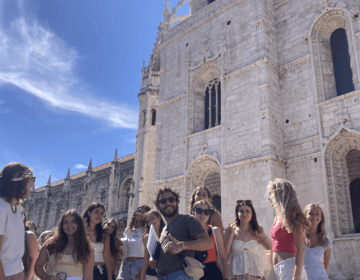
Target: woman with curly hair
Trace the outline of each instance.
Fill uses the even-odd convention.
[[[204,186],[197,186],[199,187],[195,188],[193,192],[191,197],[190,202],[189,214],[191,214],[195,202],[203,200],[207,201],[212,204],[212,197],[210,192],[209,189]],[[210,217],[208,221],[208,224],[220,228],[220,230],[222,234],[224,233],[224,229],[222,221],[221,215],[214,207],[214,210]]]
[[[144,259],[144,247],[143,243],[142,234],[145,223],[145,213],[150,211],[150,207],[143,205],[136,209],[128,226],[125,230],[125,238],[123,239],[125,242],[124,246],[127,246],[127,254],[126,259],[123,259],[122,267],[118,276],[118,279],[127,280],[139,280],[141,276],[141,270]]]
[[[94,264],[94,255],[93,250],[87,238],[83,218],[74,210],[68,210],[60,219],[57,224],[56,229],[53,236],[45,242],[41,249],[35,265],[35,274],[42,280],[59,280],[64,279],[64,275],[67,280],[92,280],[93,278],[92,272]],[[44,272],[44,267],[47,263],[47,270]]]
[[[226,255],[230,257],[230,263],[229,261],[231,279],[242,279],[247,280],[260,279],[263,271],[259,252],[260,245],[264,247],[266,250],[270,250],[272,246],[272,242],[258,223],[256,213],[251,200],[238,200],[235,209],[235,222],[232,222],[225,232],[225,247]]]
[[[313,203],[307,205],[304,209],[304,213],[309,223],[309,227],[305,231],[305,249],[304,266],[308,275],[308,280],[328,280],[327,269],[328,271],[331,255],[331,249],[333,245],[330,239],[326,236],[325,223],[325,218],[322,210],[319,204]]]
[[[143,239],[144,247],[146,248],[147,244],[151,225],[152,225],[157,236],[159,238],[163,228],[165,227],[165,222],[162,217],[159,211],[157,210],[152,210],[146,213],[146,222],[143,233]],[[144,262],[143,263],[141,271],[141,280],[155,280],[157,279],[157,275],[156,270],[151,268],[149,265],[150,256],[149,251],[145,248]]]
[[[112,272],[112,279],[115,280],[118,269],[119,255],[121,247],[121,242],[117,237],[116,235],[117,231],[117,224],[115,219],[111,218],[112,219],[107,219],[103,224],[103,232],[108,235],[109,235],[110,243],[111,262]]]
[[[273,226],[270,232],[273,239],[272,254],[272,259],[276,276],[278,280],[298,279],[308,279],[307,274],[303,266],[305,250],[303,233],[308,224],[307,220],[300,207],[297,197],[294,185],[285,179],[278,178],[268,184],[267,190],[270,202],[276,213]]]
[[[24,267],[22,262],[22,258],[24,254],[25,246],[25,233],[21,203],[25,199],[30,196],[32,187],[34,186],[35,178],[33,175],[33,170],[22,163],[13,162],[4,166],[0,173],[0,279],[13,280],[21,280],[25,279]]]
[[[112,280],[112,267],[111,263],[110,242],[109,234],[104,234],[102,224],[103,217],[105,212],[105,208],[103,204],[97,202],[93,202],[86,208],[82,215],[85,221],[87,227],[87,231],[88,237],[94,249],[95,266],[93,270],[93,276],[94,280]]]

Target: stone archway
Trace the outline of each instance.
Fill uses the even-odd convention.
[[[186,194],[187,208],[189,208],[191,195],[194,189],[199,186],[204,184],[205,180],[207,179],[209,175],[216,173],[220,173],[220,166],[218,161],[212,156],[204,155],[194,160],[189,167],[185,178],[186,182]],[[221,191],[217,194],[221,196]],[[221,185],[220,188],[221,190]]]
[[[358,132],[347,129],[342,125],[342,129],[327,143],[324,154],[325,156],[325,162],[327,182],[329,197],[330,213],[332,228],[336,236],[339,237],[343,234],[352,233],[354,228],[350,193],[349,188],[350,184],[348,176],[348,172],[346,162],[346,156],[351,150],[355,149],[360,150],[360,135]]]

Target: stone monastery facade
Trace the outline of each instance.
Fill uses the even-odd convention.
[[[68,175],[64,180],[36,189],[24,205],[31,219],[43,230],[52,227],[62,212],[70,208],[80,209],[93,201],[102,201],[106,206],[106,216],[126,220],[139,205],[145,204],[153,207],[154,193],[160,187],[167,186],[177,189],[181,195],[179,211],[187,214],[191,194],[195,187],[205,185],[212,191],[214,204],[221,211],[225,227],[233,219],[237,199],[252,199],[258,219],[268,235],[273,222],[274,212],[270,204],[264,197],[267,183],[279,176],[295,183],[301,207],[313,202],[322,202],[326,220],[327,232],[334,244],[329,272],[331,279],[360,279],[360,17],[359,0],[182,0],[170,11],[168,0],[165,0],[164,21],[160,26],[154,49],[148,67],[143,66],[139,100],[140,106],[136,153],[95,168],[90,163],[88,171],[72,176]],[[190,15],[178,15],[177,11],[186,1],[190,6]]]
[[[199,185],[209,186],[222,213],[224,224],[234,219],[234,211],[237,199],[252,199],[258,219],[269,235],[275,213],[264,196],[267,183],[277,177],[286,178],[296,185],[301,207],[313,202],[321,202],[324,206],[328,234],[334,242],[333,252],[329,273],[333,279],[360,279],[360,33],[359,0],[189,0],[190,15],[177,15],[177,10],[188,1],[182,0],[171,11],[166,0],[163,23],[159,27],[158,37],[148,66],[142,68],[142,82],[139,97],[140,108],[134,171],[135,201],[129,213],[140,204],[153,205],[154,192],[165,185],[177,189],[181,195],[180,212],[187,212],[192,191]]]

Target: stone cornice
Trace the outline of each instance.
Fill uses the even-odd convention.
[[[284,159],[273,154],[270,155],[262,156],[261,156],[253,158],[242,160],[235,162],[226,164],[222,167],[225,169],[230,168],[237,166],[244,165],[257,162],[268,160],[272,160],[280,162],[285,164],[285,160]]]
[[[184,175],[181,175],[167,179],[163,180],[158,180],[153,182],[154,185],[159,185],[168,183],[174,181],[179,180],[184,178]]]
[[[309,54],[306,55],[300,58],[285,64],[279,67],[279,71],[287,70],[287,69],[292,67],[303,62],[307,61],[311,59],[311,55]]]
[[[321,152],[316,152],[311,154],[298,157],[287,160],[287,164],[289,164],[287,165],[297,163],[303,161],[321,157]]]
[[[315,135],[315,136],[308,137],[297,140],[290,142],[284,143],[284,148],[290,147],[295,145],[299,145],[307,142],[319,139],[319,135]]]
[[[208,6],[173,27],[163,34],[163,42],[159,46],[159,50],[169,45],[180,38],[200,27],[209,21],[215,18],[244,1],[245,0],[219,0]]]
[[[285,4],[293,0],[285,0],[281,2],[275,5],[274,4],[274,9],[276,9]]]
[[[176,97],[164,102],[159,104],[158,107],[158,108],[162,108],[178,101],[186,97],[186,93],[184,93]]]
[[[357,90],[350,92],[343,95],[338,96],[334,98],[324,101],[315,105],[316,106],[320,108],[324,106],[329,105],[335,103],[339,102],[337,101],[348,99],[346,98],[357,96],[355,95],[360,94],[360,90]]]
[[[213,127],[202,131],[191,134],[192,135],[185,136],[185,139],[189,139],[196,136],[201,134],[205,134],[212,131],[220,129],[219,130],[221,129],[221,125],[219,125],[214,127]]]

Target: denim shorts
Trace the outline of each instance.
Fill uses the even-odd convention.
[[[125,260],[124,260],[119,273],[118,279],[129,280],[136,280],[135,276],[138,274],[142,267],[143,261],[145,260],[141,259],[140,260],[132,261],[132,262]]]
[[[194,278],[190,277],[186,274],[184,270],[181,270],[170,274],[163,277],[158,277],[158,280],[194,280]]]

